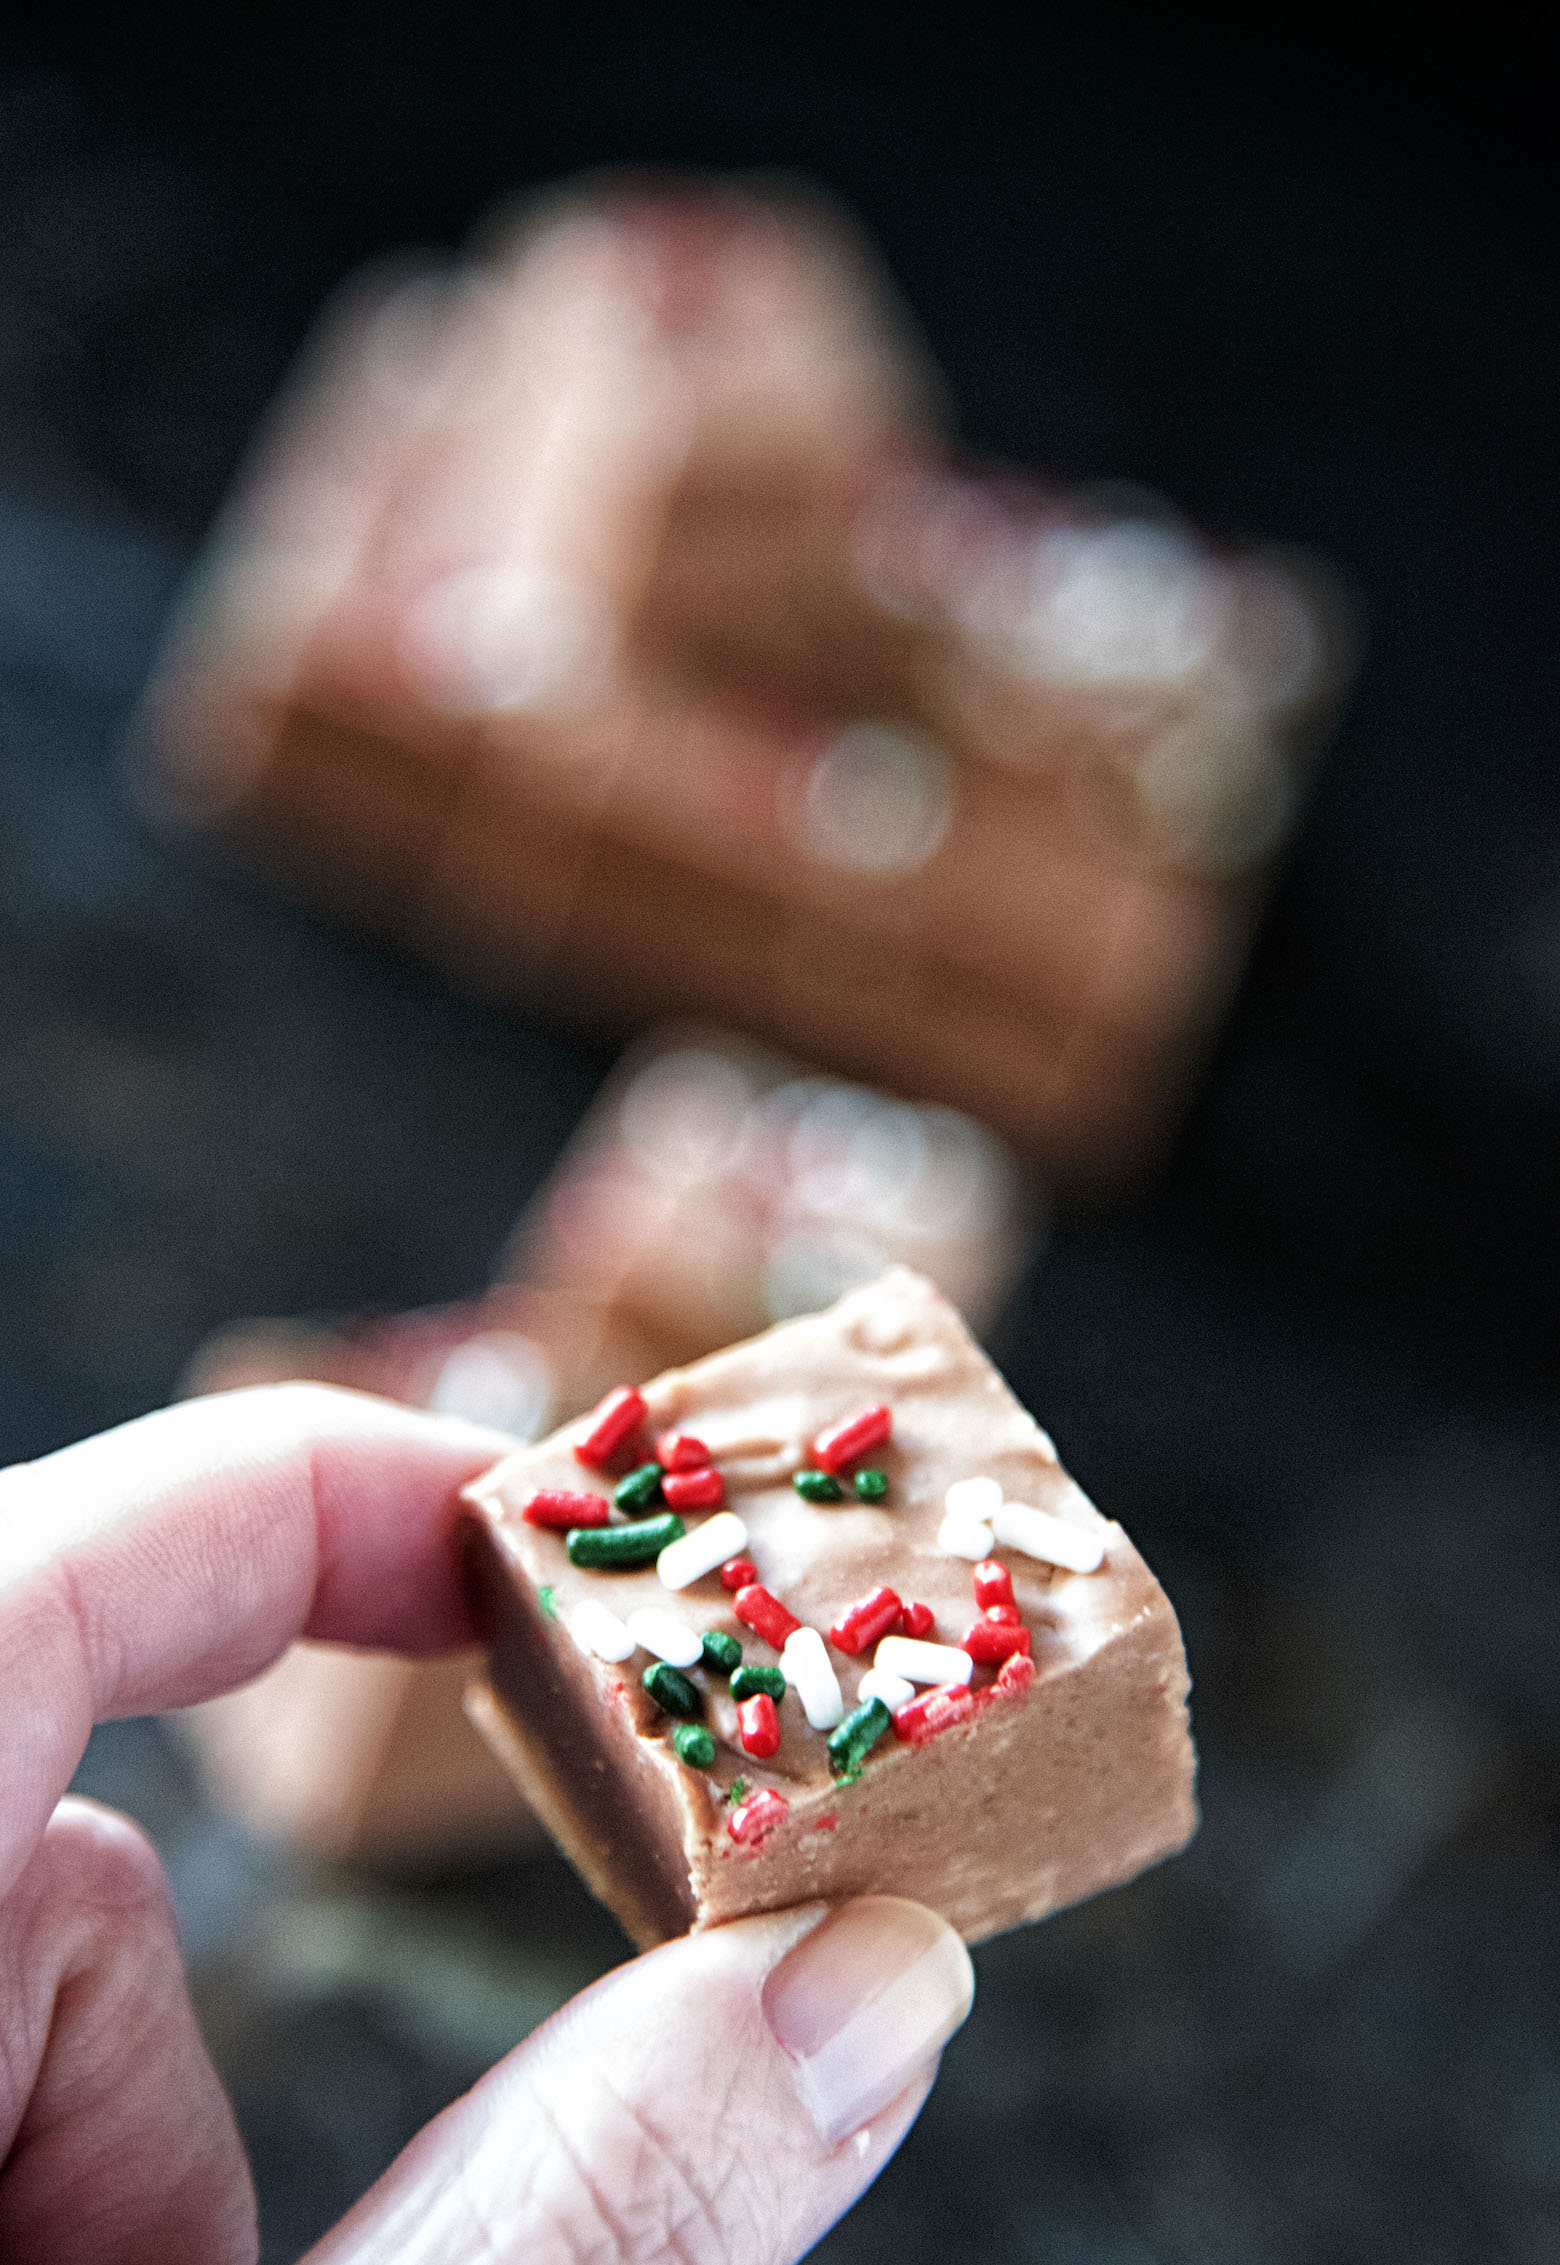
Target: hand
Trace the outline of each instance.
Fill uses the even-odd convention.
[[[47,2265],[248,2265],[258,2251],[252,2188],[230,2111],[195,2027],[159,1861],[135,1826],[95,1804],[62,1797],[95,1721],[196,1702],[253,1677],[296,1636],[429,1653],[471,1639],[452,1548],[452,1494],[512,1444],[500,1436],[317,1386],[285,1385],[197,1400],[0,1475],[0,1722],[5,1740],[0,1846],[0,2256]],[[967,1953],[935,1914],[889,1897],[738,1922],[635,1959],[584,1993],[432,2122],[312,2256],[315,2265],[394,2260],[397,2265],[616,2265],[673,2258],[705,2265],[776,2265],[800,2257],[876,2175],[910,2124],[973,1994]]]

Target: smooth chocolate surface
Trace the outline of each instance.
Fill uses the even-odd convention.
[[[748,1663],[774,1663],[778,1653],[739,1621],[716,1573],[673,1593],[655,1571],[589,1572],[569,1564],[564,1536],[524,1521],[530,1496],[551,1486],[609,1493],[611,1479],[583,1470],[574,1453],[584,1420],[507,1459],[469,1491],[471,1562],[504,1729],[497,1746],[589,1882],[642,1943],[753,1911],[892,1886],[939,1908],[973,1941],[1119,1881],[1184,1844],[1195,1826],[1185,1662],[1170,1603],[1121,1529],[1098,1516],[938,1291],[899,1267],[835,1305],[644,1386],[648,1436],[676,1427],[703,1438],[745,1525],[758,1579],[803,1622],[825,1633],[851,1604],[882,1582],[934,1613],[930,1640],[957,1647],[978,1615],[970,1562],[938,1547],[947,1487],[973,1475],[1104,1540],[1100,1569],[1075,1575],[998,1546],[1032,1644],[1035,1677],[919,1746],[885,1736],[855,1784],[840,1784],[794,1689],[780,1701],[781,1748],[766,1762],[743,1752],[726,1678],[694,1668],[717,1758],[708,1771],[683,1766],[669,1744],[673,1724],[640,1687],[646,1652],[613,1666],[580,1649],[568,1629],[570,1609],[591,1597],[622,1619],[647,1604],[741,1639]],[[868,1458],[890,1479],[885,1503],[809,1504],[791,1484],[819,1432],[877,1401],[893,1409],[893,1440]],[[732,1837],[732,1785],[783,1796],[784,1819],[755,1844]],[[873,1657],[828,1647],[847,1710]],[[990,1691],[996,1671],[977,1667],[972,1688]]]

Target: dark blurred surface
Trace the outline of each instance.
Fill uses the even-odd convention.
[[[20,1458],[164,1400],[201,1336],[233,1315],[421,1304],[475,1288],[607,1065],[601,1055],[469,999],[302,911],[213,848],[156,831],[122,790],[121,736],[177,577],[308,317],[346,264],[404,238],[452,239],[497,189],[609,159],[804,164],[863,212],[946,370],[970,440],[1084,479],[1146,479],[1211,524],[1321,545],[1355,579],[1371,629],[1367,667],[1237,1012],[1173,1167],[1129,1216],[1063,1221],[995,1346],[1087,1487],[1132,1530],[1182,1610],[1195,1677],[1207,1822],[1189,1856],[1142,1883],[980,1953],[984,2000],[903,2156],[822,2254],[1105,2265],[1549,2259],[1560,2245],[1560,1823],[1555,1265],[1560,1252],[1560,803],[1555,261],[1532,158],[1533,88],[1487,22],[1464,70],[1271,31],[1233,52],[1114,16],[1022,55],[938,31],[739,17],[328,10],[298,26],[128,17],[102,42],[63,19],[10,29],[0,50],[0,794],[0,1459]],[[128,1723],[95,1740],[82,1782],[150,1823],[174,1873],[199,2000],[256,2160],[268,2262],[293,2258],[437,2105],[624,1946],[559,1862],[397,1887],[292,1871],[205,1815],[160,1729]]]

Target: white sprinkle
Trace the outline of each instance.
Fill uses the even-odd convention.
[[[782,1667],[797,1692],[810,1725],[817,1730],[830,1731],[842,1721],[845,1709],[840,1685],[828,1657],[823,1638],[815,1628],[803,1627],[791,1633],[782,1652]]]
[[[618,1617],[596,1600],[586,1599],[574,1607],[565,1615],[565,1623],[577,1646],[604,1661],[616,1664],[626,1661],[636,1648],[634,1636]]]
[[[994,1545],[993,1526],[970,1518],[951,1513],[942,1520],[937,1537],[937,1547],[942,1553],[966,1558],[973,1564],[991,1555]]]
[[[724,1510],[664,1548],[655,1560],[660,1581],[670,1590],[680,1591],[713,1571],[746,1548],[748,1536],[744,1521],[737,1514]]]
[[[1002,1503],[1003,1491],[999,1482],[990,1476],[978,1476],[954,1482],[945,1492],[944,1507],[949,1517],[972,1523],[989,1524]]]
[[[864,1704],[879,1698],[893,1714],[910,1701],[914,1694],[914,1687],[909,1679],[874,1668],[862,1677],[858,1689],[858,1703]]]
[[[969,1684],[974,1664],[971,1655],[960,1648],[899,1637],[886,1637],[878,1644],[873,1665],[874,1672],[900,1677],[914,1684],[926,1685]]]
[[[630,1615],[626,1624],[627,1630],[637,1644],[679,1669],[685,1669],[698,1663],[702,1657],[702,1640],[684,1622],[663,1609],[652,1606],[638,1609]]]
[[[1085,1528],[1023,1504],[1004,1502],[993,1522],[995,1538],[1002,1545],[1019,1551],[1041,1561],[1080,1573],[1096,1571],[1105,1556],[1104,1532]]]

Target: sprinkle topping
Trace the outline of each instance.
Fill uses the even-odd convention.
[[[740,1556],[730,1560],[720,1568],[720,1581],[723,1588],[730,1592],[735,1592],[746,1586],[756,1582],[756,1567],[750,1559]]]
[[[640,1465],[621,1480],[614,1489],[612,1499],[615,1508],[631,1517],[637,1517],[645,1513],[661,1493],[662,1469],[660,1463],[651,1461]]]
[[[1003,1502],[993,1521],[993,1533],[1001,1544],[1040,1560],[1077,1573],[1096,1571],[1106,1555],[1103,1531],[1088,1529],[1026,1505]]]
[[[662,1515],[614,1527],[601,1524],[589,1528],[572,1527],[566,1535],[566,1550],[570,1563],[582,1569],[632,1569],[652,1562],[668,1544],[680,1538],[685,1530],[680,1518],[669,1512]]]
[[[674,1431],[662,1435],[656,1445],[657,1459],[668,1472],[681,1473],[707,1466],[711,1460],[710,1451],[703,1441],[691,1433]]]
[[[658,1661],[643,1672],[641,1680],[644,1690],[665,1712],[681,1717],[694,1717],[700,1712],[701,1704],[698,1690],[679,1669],[663,1661]]]
[[[863,1410],[819,1435],[814,1444],[815,1460],[823,1470],[836,1474],[891,1438],[892,1416],[889,1407],[878,1405]]]
[[[661,1607],[647,1606],[632,1612],[627,1619],[626,1628],[637,1644],[677,1669],[686,1669],[702,1663],[703,1651],[702,1638],[677,1617]]]
[[[710,1466],[677,1472],[667,1471],[660,1482],[663,1497],[672,1508],[679,1510],[702,1510],[718,1508],[724,1499],[724,1483],[719,1471]]]
[[[557,1489],[543,1489],[534,1494],[520,1512],[524,1522],[558,1531],[582,1527],[602,1527],[607,1525],[609,1514],[608,1503],[604,1497],[591,1493]]]
[[[858,1701],[865,1702],[873,1698],[880,1699],[893,1715],[914,1698],[915,1688],[908,1679],[874,1668],[863,1675],[858,1686]]]
[[[565,1623],[571,1636],[580,1648],[611,1664],[620,1664],[630,1658],[637,1642],[623,1621],[596,1599],[584,1599],[568,1612]]]
[[[913,1746],[921,1745],[940,1732],[974,1716],[980,1704],[975,1693],[955,1685],[946,1685],[933,1689],[896,1712],[893,1719],[897,1735]]]
[[[657,1573],[664,1587],[678,1592],[713,1572],[747,1544],[747,1529],[742,1519],[732,1512],[720,1512],[662,1550],[657,1560]]]
[[[796,1492],[804,1499],[814,1504],[836,1504],[843,1500],[843,1490],[836,1478],[822,1468],[803,1468],[794,1473],[792,1482]]]
[[[735,1616],[778,1651],[782,1651],[791,1635],[802,1627],[801,1621],[764,1587],[755,1583],[738,1590],[734,1603]]]
[[[685,1765],[699,1769],[708,1769],[714,1764],[716,1753],[715,1739],[704,1726],[690,1722],[679,1722],[672,1732],[671,1744],[678,1757]]]
[[[1003,1491],[999,1481],[989,1476],[977,1476],[956,1481],[947,1488],[944,1498],[944,1508],[949,1517],[980,1523],[989,1523],[1003,1502]]]
[[[817,1730],[832,1730],[844,1716],[843,1695],[822,1638],[817,1630],[800,1625],[785,1644],[781,1670],[795,1687],[810,1726]]]
[[[769,1759],[778,1751],[781,1740],[781,1731],[774,1698],[760,1691],[744,1701],[738,1707],[739,1736],[743,1749],[754,1758]]]
[[[996,1667],[1016,1653],[1029,1654],[1031,1645],[1030,1631],[1014,1620],[982,1617],[967,1631],[962,1647],[975,1663]]]
[[[983,1608],[1013,1604],[1014,1600],[1010,1571],[999,1560],[989,1558],[975,1565],[973,1577],[973,1589],[976,1602]]]
[[[891,1711],[881,1698],[873,1697],[857,1707],[843,1719],[826,1741],[831,1769],[848,1784],[860,1776],[867,1754],[890,1727]]]
[[[783,1696],[786,1686],[785,1677],[780,1667],[743,1663],[733,1673],[731,1679],[732,1696],[740,1702],[762,1693],[777,1703]]]
[[[901,1676],[917,1685],[969,1684],[975,1664],[968,1652],[959,1648],[890,1636],[879,1643],[873,1665],[880,1671]]]
[[[938,1533],[937,1546],[944,1554],[962,1556],[975,1563],[989,1557],[995,1541],[990,1520],[1002,1504],[1002,1490],[998,1481],[985,1475],[954,1482],[947,1488],[944,1499],[945,1515]]]
[[[899,1626],[903,1610],[901,1599],[891,1587],[879,1586],[848,1608],[829,1631],[831,1640],[842,1650],[852,1655],[858,1655]]]
[[[742,1647],[739,1641],[727,1632],[718,1630],[706,1630],[701,1635],[703,1663],[710,1670],[729,1676],[739,1667],[742,1656]]]
[[[789,1804],[784,1796],[768,1788],[761,1788],[745,1797],[733,1810],[728,1822],[728,1832],[735,1842],[755,1846],[784,1821],[789,1811]]]
[[[607,1395],[590,1417],[587,1433],[574,1447],[575,1458],[590,1469],[606,1470],[617,1452],[644,1422],[647,1410],[643,1395],[634,1388],[620,1387]]]

